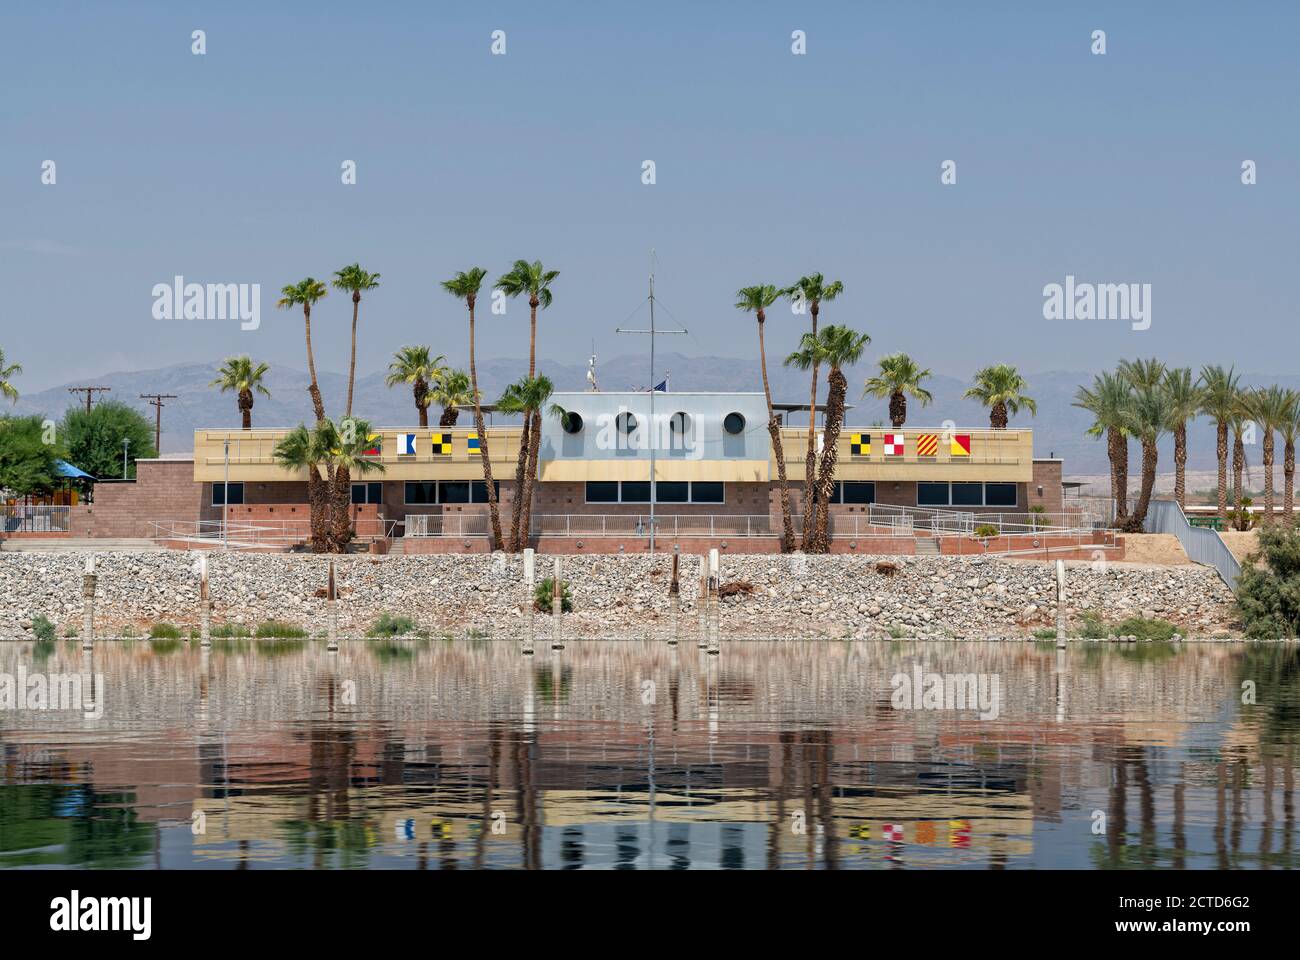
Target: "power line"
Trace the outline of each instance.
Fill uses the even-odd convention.
[[[106,386],[79,386],[68,388],[68,392],[79,393],[86,393],[86,412],[89,413],[92,407],[93,394],[97,392],[109,392],[113,388]]]
[[[163,406],[165,405],[163,401],[169,399],[176,399],[177,395],[153,394],[141,394],[140,398],[145,399],[156,408],[155,447],[156,453],[161,453],[160,441],[161,433],[161,414]]]

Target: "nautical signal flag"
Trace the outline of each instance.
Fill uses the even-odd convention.
[[[902,456],[905,448],[905,438],[903,434],[893,433],[886,433],[884,436],[884,454],[887,456]]]
[[[900,824],[886,823],[882,825],[882,838],[887,841],[896,842],[904,842],[904,827]]]
[[[367,435],[368,444],[363,453],[364,456],[380,456],[382,452],[382,438],[380,434],[371,433]]]
[[[452,452],[452,433],[434,433],[432,436],[432,451],[434,455],[450,455]]]
[[[950,457],[969,457],[971,452],[971,439],[970,435],[962,435],[956,434],[951,436],[950,447]]]
[[[412,456],[416,454],[416,433],[405,433],[399,435],[399,455],[406,456]]]
[[[395,838],[398,840],[411,840],[415,839],[415,827],[417,822],[412,818],[396,821],[394,828]]]
[[[471,452],[479,452],[480,448],[478,433],[471,433],[467,435],[468,449]]]
[[[937,434],[923,434],[918,436],[917,441],[917,455],[921,457],[933,457],[937,454],[938,438]]]
[[[850,443],[851,455],[856,456],[869,456],[871,453],[871,434],[851,433]]]

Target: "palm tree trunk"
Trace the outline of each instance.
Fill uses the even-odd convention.
[[[1119,429],[1110,426],[1107,430],[1108,453],[1111,464],[1112,476],[1112,496],[1115,502],[1116,515],[1115,520],[1116,526],[1122,526],[1127,517],[1127,479],[1128,463],[1127,439]]]
[[[1144,437],[1141,442],[1142,452],[1142,469],[1141,484],[1138,502],[1133,513],[1129,518],[1125,528],[1129,532],[1137,533],[1142,531],[1145,517],[1153,491],[1156,472],[1158,451],[1154,437]]]
[[[529,380],[535,376],[536,332],[537,310],[539,302],[538,298],[534,295],[529,299],[530,307],[530,339],[529,362]]]
[[[1176,425],[1174,431],[1175,487],[1175,497],[1181,509],[1185,510],[1186,506],[1185,479],[1185,474],[1187,455],[1187,441],[1186,426],[1185,422]]]
[[[760,351],[760,365],[768,416],[768,427],[777,464],[782,515],[782,552],[790,552],[794,545],[794,537],[790,506],[789,490],[779,423],[773,409],[767,370],[764,333],[765,327],[765,314],[761,309],[756,313]]]
[[[240,391],[238,401],[238,407],[241,413],[242,419],[242,430],[251,430],[251,413],[254,403],[254,399],[251,390],[245,389]]]
[[[832,366],[828,378],[828,399],[825,422],[825,436],[821,462],[818,473],[816,532],[811,552],[825,553],[829,551],[829,498],[833,485],[838,456],[838,440],[843,422],[847,380],[842,371],[837,367]]]
[[[310,511],[310,536],[313,553],[330,552],[330,538],[327,526],[329,490],[326,481],[322,478],[316,465],[311,465],[308,469],[308,496]]]
[[[350,512],[350,470],[344,466],[339,466],[335,468],[330,490],[330,538],[333,552],[346,553],[353,534]]]
[[[353,307],[353,313],[351,331],[351,348],[349,369],[348,386],[345,416],[351,416],[354,390],[355,374],[356,344],[357,340],[356,336],[360,297],[360,291],[353,291],[352,297]]]
[[[487,437],[484,425],[477,379],[475,347],[475,298],[472,294],[467,300],[469,315],[469,368],[474,408],[474,422],[487,492],[492,536],[492,547],[494,551],[503,549],[502,535],[498,500],[492,473]]]
[[[1228,426],[1226,420],[1217,420],[1216,425],[1216,452],[1218,468],[1217,485],[1217,496],[1218,516],[1221,523],[1226,529],[1228,494],[1227,496],[1228,456],[1228,444],[1227,440]]]
[[[531,414],[525,413],[521,435],[515,475],[514,498],[512,507],[511,530],[509,544],[509,552],[518,552],[522,549],[519,539],[519,531],[523,498],[522,494],[531,433]]]
[[[454,407],[445,407],[440,417],[439,424],[440,427],[451,427],[456,425],[459,415],[459,410]]]
[[[1005,402],[1001,401],[997,401],[990,407],[990,425],[992,429],[1001,430],[1006,430],[1008,423],[1008,414]]]
[[[1284,494],[1283,499],[1284,523],[1289,526],[1294,526],[1294,478],[1296,462],[1295,457],[1295,443],[1294,438],[1288,437],[1285,442],[1284,453]]]
[[[303,306],[305,327],[305,334],[309,375],[310,380],[308,390],[313,405],[313,409],[318,422],[326,419],[315,367],[310,324],[310,305],[305,302]]]
[[[541,411],[533,412],[533,423],[530,435],[527,468],[524,480],[524,492],[520,525],[520,549],[526,547],[530,540],[531,511],[540,446],[541,426]]]
[[[1261,424],[1264,434],[1262,446],[1262,451],[1264,475],[1264,512],[1263,521],[1266,526],[1271,525],[1273,521],[1274,497],[1273,472],[1274,460],[1274,438],[1272,424]]]
[[[819,373],[819,364],[815,361],[812,366],[809,427],[806,451],[802,524],[803,528],[801,547],[806,551],[810,549],[815,532],[816,436],[816,402]],[[814,301],[811,306],[811,333],[816,337],[819,306]]]
[[[427,402],[428,386],[426,382],[422,379],[417,379],[413,386],[413,394],[418,416],[418,423],[421,428],[426,428],[428,424]]]
[[[892,426],[896,429],[903,428],[906,418],[906,396],[900,391],[896,391],[890,396],[889,409]]]
[[[1234,511],[1239,513],[1242,509],[1243,485],[1243,472],[1245,464],[1245,451],[1242,433],[1234,431],[1233,456],[1233,495]]]

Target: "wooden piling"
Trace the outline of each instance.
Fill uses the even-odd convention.
[[[671,625],[671,633],[668,641],[670,645],[676,645],[679,640],[681,601],[679,574],[679,546],[675,544],[672,560],[672,573],[669,591],[669,598]]]
[[[94,628],[95,596],[97,587],[97,576],[95,572],[95,556],[91,554],[87,557],[83,579],[83,615],[82,650],[89,650],[93,648]]]
[[[709,554],[709,605],[711,614],[709,654],[715,655],[719,654],[720,630],[720,574],[719,553],[718,549],[712,548]]]
[[[1058,559],[1055,565],[1057,593],[1056,638],[1058,648],[1064,648],[1066,644],[1066,586],[1065,565],[1063,560]]]
[[[330,560],[328,564],[327,609],[327,650],[336,652],[339,648],[338,639],[338,618],[335,568],[334,561]]]
[[[523,643],[522,653],[526,655],[534,654],[535,630],[535,552],[533,548],[526,548],[523,552],[523,577],[525,589],[525,635]]]
[[[210,597],[208,566],[208,556],[203,552],[199,556],[200,588],[200,647],[209,647],[211,643],[211,615],[212,605]]]
[[[562,628],[563,616],[562,600],[563,596],[563,583],[561,577],[561,561],[558,555],[554,558],[553,575],[552,604],[553,627],[552,636],[552,650],[559,650],[564,649]]]

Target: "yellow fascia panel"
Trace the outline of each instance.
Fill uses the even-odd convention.
[[[756,460],[719,461],[715,460],[674,460],[656,460],[656,480],[668,481],[765,482],[769,477],[769,466],[766,461]],[[540,481],[545,482],[630,481],[643,481],[649,479],[649,460],[630,458],[626,460],[551,460],[539,464]]]
[[[1032,430],[993,430],[986,428],[956,428],[950,433],[971,437],[970,456],[953,456],[943,427],[897,429],[874,427],[845,427],[840,435],[837,452],[836,479],[883,481],[956,481],[1031,482],[1033,474]],[[788,480],[801,482],[804,478],[807,429],[786,427],[782,432]],[[855,457],[850,448],[850,437],[855,433],[872,435],[871,454]],[[885,456],[884,434],[904,434],[904,453],[900,456]],[[935,456],[918,457],[918,438],[923,435],[938,435]],[[776,475],[775,463],[770,471]]]

